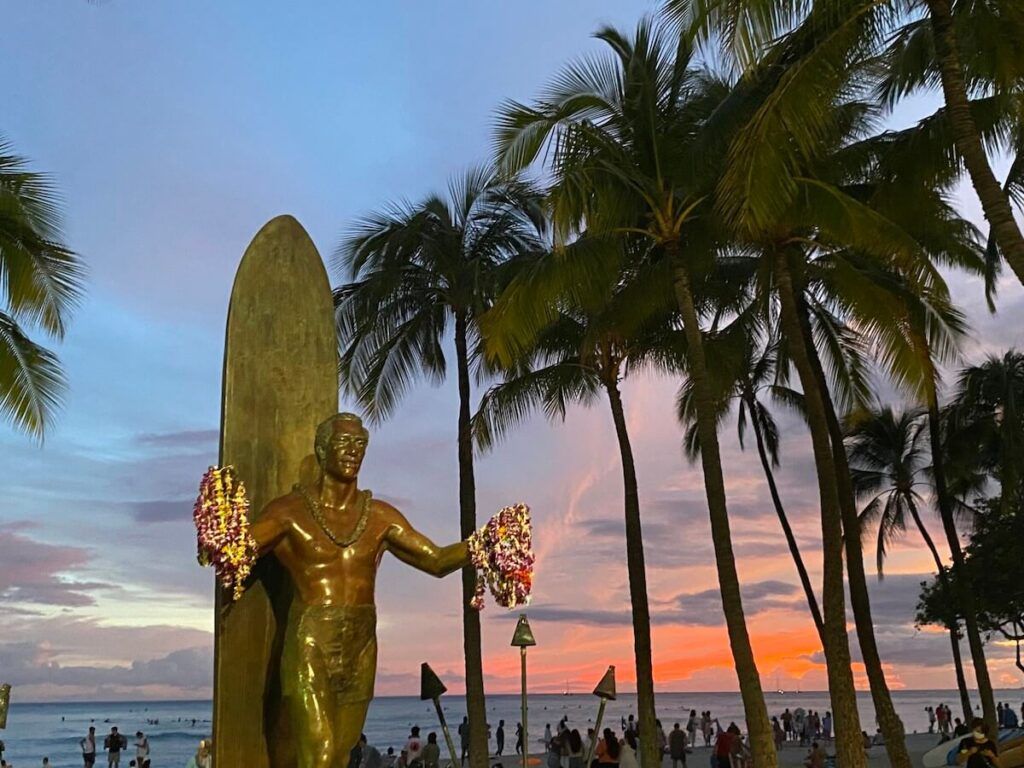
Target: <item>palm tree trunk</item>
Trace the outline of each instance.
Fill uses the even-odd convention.
[[[823,641],[830,695],[835,719],[837,764],[847,768],[864,768],[866,761],[862,740],[846,623],[843,569],[843,534],[834,459],[821,389],[810,360],[801,325],[794,286],[785,254],[780,252],[775,260],[777,285],[780,298],[782,331],[788,340],[791,355],[801,381],[818,479],[823,547],[823,584],[824,634]]]
[[[944,517],[946,512],[952,517],[953,511],[946,478],[940,415],[934,370],[932,370],[929,383],[927,410],[930,443],[932,456],[932,474],[940,515]],[[950,628],[951,646],[961,704],[964,712],[964,722],[968,723],[974,716],[967,684],[959,642],[959,626],[954,614],[954,623]],[[960,603],[960,597],[951,593],[947,599],[953,604]],[[940,579],[945,575],[945,568],[940,564]]]
[[[950,635],[951,646],[955,669],[958,689],[965,720],[968,725],[973,716],[973,712],[967,687],[960,650],[957,625],[948,627]],[[909,500],[908,506],[915,523],[932,556],[936,565],[938,577],[949,602],[953,602],[951,588],[949,584],[945,566],[933,539],[925,526],[913,501]]]
[[[906,746],[905,730],[895,708],[885,675],[876,641],[866,574],[863,559],[860,524],[842,430],[828,387],[822,364],[814,345],[808,310],[801,291],[794,296],[805,348],[822,400],[833,458],[839,509],[844,533],[843,544],[846,557],[850,602],[859,644],[879,727],[885,739],[885,748],[892,768],[912,768],[912,762]]]
[[[1024,238],[1015,220],[1010,201],[993,172],[984,149],[978,129],[971,114],[966,84],[960,60],[958,44],[950,0],[927,0],[946,107],[956,147],[964,162],[982,206],[985,217],[991,226],[997,242],[1007,262],[1020,281],[1024,284]]]
[[[933,471],[936,493],[940,515],[950,551],[954,569],[963,572],[964,558],[956,525],[954,511],[948,488],[942,451],[943,443],[937,393],[933,377],[928,396],[929,433],[932,447]],[[982,703],[983,715],[992,733],[996,733],[998,726],[993,692],[971,590],[963,588],[961,579],[956,579],[955,600],[962,612],[979,695]]]
[[[674,289],[681,313],[688,347],[689,374],[694,386],[694,400],[706,496],[708,505],[721,596],[730,644],[744,708],[753,763],[760,768],[777,768],[778,760],[770,722],[744,616],[735,558],[733,553],[717,430],[702,337],[687,270],[681,262],[678,241],[671,241],[664,246],[674,268]]]
[[[471,565],[462,570],[463,641],[464,645],[467,713],[469,721],[469,762],[471,768],[488,768],[489,749],[486,731],[486,713],[483,678],[480,615],[470,604],[475,593],[476,573]],[[455,324],[455,337],[460,405],[458,425],[459,496],[461,537],[466,540],[476,529],[475,486],[471,424],[470,383],[467,319],[462,311],[456,311]]]
[[[974,715],[966,679],[960,645],[958,626],[954,625],[949,630],[951,645],[951,653],[953,658],[959,695],[964,716],[964,722],[968,724]]]
[[[759,457],[766,478],[773,504],[797,570],[819,638],[824,642],[824,627],[816,595],[780,497],[765,446],[760,424],[756,415],[757,403],[754,397],[750,395],[745,397],[750,415]]]
[[[656,714],[653,673],[651,631],[637,479],[634,460],[620,393],[616,381],[610,380],[606,385],[620,452],[623,475],[627,566],[632,613],[639,719],[641,768],[657,768],[662,762],[656,737]]]

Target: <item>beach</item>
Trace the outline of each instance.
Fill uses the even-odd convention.
[[[922,756],[940,742],[937,734],[920,733],[907,735],[907,746],[913,765],[920,768]],[[779,768],[802,768],[809,749],[790,743],[779,751]],[[709,768],[711,755],[711,748],[700,746],[687,755],[687,768]],[[889,763],[884,746],[876,746],[868,750],[868,768],[889,768]],[[521,757],[517,755],[504,755],[500,758],[491,758],[492,767],[499,764],[504,768],[521,768]],[[544,754],[530,755],[530,766],[544,768]],[[666,756],[662,762],[662,768],[671,768],[671,760]],[[825,743],[826,752],[831,755],[833,743]]]
[[[36,767],[46,755],[55,768],[75,768],[81,764],[77,743],[91,723],[101,738],[114,725],[132,741],[135,732],[142,729],[150,739],[154,768],[181,768],[199,741],[211,733],[211,701],[143,702],[86,702],[27,704],[13,700],[6,730],[0,732],[7,746],[5,758],[17,768]],[[364,730],[370,742],[384,753],[389,746],[399,752],[412,725],[419,725],[425,734],[435,730],[443,741],[432,704],[413,697],[379,697],[372,702]],[[593,726],[598,700],[588,692],[568,695],[548,694],[529,696],[529,752],[540,753],[545,724],[555,729],[560,718],[566,717],[570,727],[582,729]],[[684,724],[690,709],[711,710],[724,727],[734,721],[743,728],[742,706],[738,692],[659,693],[657,697],[658,715],[667,731],[677,721]],[[925,706],[957,702],[954,691],[894,691],[894,702],[908,732],[908,745],[918,767],[921,755],[939,741],[937,735],[928,735]],[[495,750],[494,732],[500,720],[506,721],[505,756],[490,762],[514,768],[515,723],[520,720],[520,699],[517,695],[503,694],[487,698],[488,719],[492,729],[491,751]],[[825,712],[830,708],[826,692],[767,693],[766,701],[770,715],[778,715],[787,707]],[[637,712],[635,694],[622,692],[616,700],[609,702],[604,724],[621,734],[621,720]],[[447,719],[454,732],[466,711],[462,697],[448,694],[442,700]],[[857,694],[863,730],[873,733],[876,727],[869,693]],[[781,766],[801,766],[807,749],[791,745],[781,751]],[[689,768],[705,768],[709,764],[706,747],[697,747],[689,758]],[[1022,691],[999,691],[996,698],[1020,706]],[[871,748],[871,766],[887,766],[884,748]]]

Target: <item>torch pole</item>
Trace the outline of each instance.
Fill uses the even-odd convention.
[[[458,766],[458,761],[454,744],[440,701],[440,697],[435,697],[433,700],[445,739],[450,754],[451,766]]]
[[[521,646],[521,704],[523,731],[522,768],[527,768],[528,764],[528,751],[529,747],[528,732],[528,712],[527,689],[527,659],[526,646]]]
[[[587,759],[584,768],[589,768],[593,761],[596,748],[597,742],[601,735],[601,729],[607,701],[605,698],[601,698],[594,729],[594,736],[589,745]]]

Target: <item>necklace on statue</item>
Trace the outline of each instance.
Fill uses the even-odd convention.
[[[343,549],[349,547],[359,539],[365,529],[368,519],[368,515],[372,493],[366,490],[360,492],[362,506],[359,518],[349,536],[345,537],[338,536],[331,528],[324,517],[322,510],[322,504],[311,496],[306,488],[300,484],[296,484],[293,489],[298,491],[302,496],[311,515],[327,536],[334,544]]]

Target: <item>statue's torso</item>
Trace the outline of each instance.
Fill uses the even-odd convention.
[[[276,557],[290,574],[299,600],[308,605],[373,605],[376,572],[387,545],[387,536],[392,523],[383,504],[371,500],[365,527],[359,537],[347,547],[341,547],[332,540],[310,513],[301,495],[293,493],[275,501],[267,514],[281,515],[287,519],[287,533],[273,550]],[[326,515],[326,521],[337,538],[343,539],[351,534],[356,527],[361,511],[359,504],[342,516]]]

